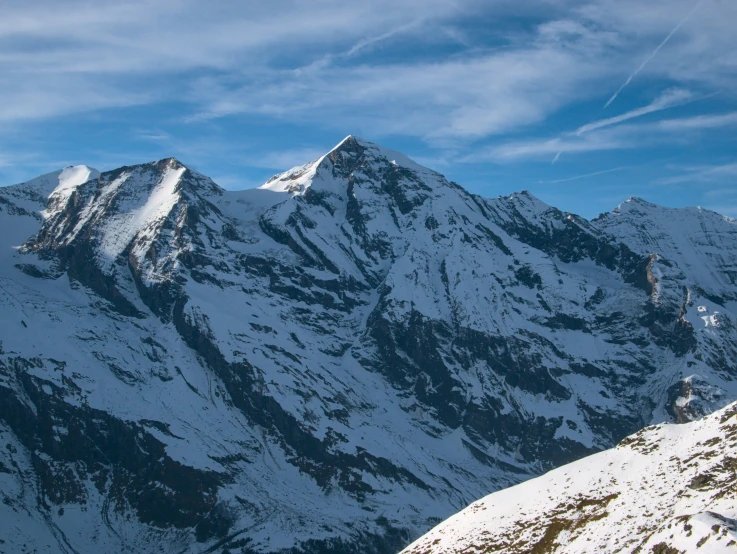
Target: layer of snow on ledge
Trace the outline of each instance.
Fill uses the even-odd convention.
[[[53,193],[58,193],[75,188],[91,179],[99,176],[100,172],[84,165],[80,165],[78,166],[73,166],[63,169],[59,175],[58,179],[59,185],[54,189]]]
[[[59,172],[56,187],[49,193],[49,198],[53,198],[55,204],[59,206],[64,204],[76,188],[85,183],[91,179],[95,179],[100,176],[100,172],[85,165],[79,165],[65,168]],[[49,211],[45,210],[41,212],[43,217],[46,218],[50,215]]]

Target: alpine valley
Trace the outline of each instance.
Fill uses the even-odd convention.
[[[316,554],[339,553],[393,554],[472,501],[607,448],[650,424],[691,422],[727,406],[737,395],[737,221],[700,208],[668,209],[634,198],[591,221],[557,210],[524,192],[494,199],[478,197],[400,154],[350,136],[319,160],[278,175],[256,190],[228,191],[173,158],[101,173],[84,166],[71,167],[0,191],[0,552],[104,552]],[[648,431],[626,448],[646,448],[654,433],[708,424],[696,422]],[[618,463],[620,449],[587,459]],[[555,473],[555,502],[563,502],[562,473]]]

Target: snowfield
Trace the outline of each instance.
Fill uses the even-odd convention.
[[[737,407],[736,403],[699,421],[681,425],[663,424],[645,429],[623,440],[616,448],[593,455],[516,486],[490,495],[476,502],[438,526],[404,550],[402,554],[507,553],[564,553],[568,554],[609,553],[692,553],[717,554],[737,552]]]

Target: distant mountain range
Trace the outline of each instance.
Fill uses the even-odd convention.
[[[400,154],[350,136],[320,159],[276,176],[259,189],[229,192],[173,158],[102,173],[80,165],[0,190],[0,520],[0,552],[92,552],[395,553],[442,520],[477,499],[616,444],[626,436],[654,423],[692,421],[737,400],[737,221],[700,208],[668,209],[634,198],[592,221],[555,209],[525,192],[492,199],[478,197]],[[663,431],[646,431],[644,443]]]

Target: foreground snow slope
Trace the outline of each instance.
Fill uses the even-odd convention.
[[[484,200],[395,152],[350,136],[322,158],[277,176],[257,190],[228,191],[172,158],[101,173],[79,166],[0,191],[0,522],[12,522],[0,552],[204,552],[394,552],[476,499],[607,447],[650,423],[689,421],[737,400],[737,223],[710,211],[662,209],[634,198],[595,222],[559,211],[526,193]]]
[[[647,428],[625,439],[615,448],[583,459],[521,484],[483,498],[441,524],[404,550],[402,554],[505,553],[560,553],[573,554],[602,553],[711,554],[737,552],[737,407],[736,403],[701,420],[682,425],[664,424]]]

